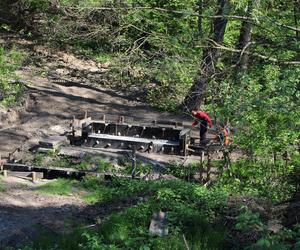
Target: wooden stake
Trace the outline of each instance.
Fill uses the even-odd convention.
[[[199,175],[200,183],[203,183],[203,167],[204,155],[204,151],[201,151],[200,158],[200,164]]]
[[[209,150],[207,150],[207,177],[206,182],[209,182],[210,180],[211,166],[211,161],[210,157]]]
[[[32,182],[35,183],[37,182],[37,179],[36,172],[32,172]]]
[[[133,146],[132,151],[132,160],[131,158],[132,162],[132,179],[134,179],[136,175],[136,151],[135,146]]]
[[[188,243],[184,234],[183,235],[183,239],[185,244],[186,250],[190,250]]]

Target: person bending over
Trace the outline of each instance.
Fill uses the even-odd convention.
[[[200,122],[200,142],[202,142],[204,141],[206,137],[207,127],[209,125],[211,129],[213,126],[213,125],[212,121],[210,117],[206,112],[199,110],[194,110],[192,111],[192,115],[195,119],[196,118],[194,122],[193,121],[192,126],[195,126],[199,124]]]

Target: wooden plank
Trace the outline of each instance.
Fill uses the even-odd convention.
[[[41,172],[44,174],[44,178],[49,179],[53,179],[61,177],[63,178],[67,178],[80,179],[86,175],[87,171],[79,171],[72,169],[68,169],[50,168],[40,167],[30,166],[22,164],[7,163],[3,165],[3,169],[12,171],[29,172]]]
[[[31,166],[20,164],[7,163],[3,165],[6,173],[9,169],[10,173],[15,172],[17,173],[26,172],[29,174],[33,173],[31,172],[36,172],[36,177],[43,173],[43,178],[48,179],[64,178],[81,179],[85,176],[103,177],[106,179],[110,179],[114,177],[123,178],[130,178],[132,177],[128,175],[118,174],[108,172],[104,172],[98,173],[100,172],[86,171],[79,171],[72,169],[47,168]]]
[[[35,180],[38,179],[43,179],[44,174],[42,173],[44,172],[32,172],[16,171],[9,171],[5,170],[7,171],[7,176],[22,177],[26,177],[24,178],[28,177],[33,178],[34,176]]]

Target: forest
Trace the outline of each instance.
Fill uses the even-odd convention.
[[[300,0],[116,0],[0,0],[0,132],[0,155],[5,153],[4,147],[12,145],[21,138],[4,131],[18,124],[18,135],[28,139],[34,137],[37,129],[35,123],[39,123],[39,130],[47,130],[57,121],[67,120],[65,113],[55,114],[49,109],[47,114],[43,111],[50,102],[48,96],[69,96],[74,107],[62,103],[52,107],[68,107],[68,119],[71,112],[80,112],[85,108],[123,115],[165,118],[181,120],[191,126],[193,119],[191,111],[200,109],[210,114],[216,128],[228,127],[230,132],[230,144],[222,148],[221,157],[195,161],[185,166],[171,159],[166,166],[167,173],[175,177],[171,180],[152,180],[113,178],[108,180],[85,176],[82,180],[59,179],[37,187],[26,188],[47,195],[56,195],[63,198],[78,197],[82,209],[79,221],[74,217],[63,223],[67,229],[63,233],[55,228],[42,228],[40,233],[25,241],[13,236],[7,244],[0,236],[0,248],[29,250],[36,249],[260,249],[300,249],[300,107]],[[60,157],[56,151],[28,155],[34,165],[56,164],[60,167],[69,167],[85,170],[96,164],[99,171],[115,171],[112,163],[96,156],[84,157],[80,163],[68,157]],[[148,233],[151,216],[160,210],[167,214],[168,234],[155,236]],[[201,164],[217,170],[218,174],[208,182],[196,179]],[[5,179],[0,177],[0,195],[10,192],[11,187],[6,189]],[[84,96],[90,91],[111,93],[109,99],[95,95]],[[140,175],[152,169],[151,163],[140,167]],[[124,163],[126,175],[132,172],[130,163]],[[27,214],[40,212],[27,207]],[[0,211],[7,208],[4,203],[0,203]],[[33,135],[22,134],[26,129]],[[118,101],[124,97],[131,101]],[[96,214],[100,219],[95,222]],[[58,81],[64,81],[65,87]]]

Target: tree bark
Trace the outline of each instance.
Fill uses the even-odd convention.
[[[199,14],[197,22],[199,23],[197,23],[198,25],[198,36],[201,37],[203,36],[202,22],[203,8],[203,0],[198,0],[198,14]]]
[[[241,26],[239,40],[237,48],[242,50],[242,54],[240,55],[239,62],[239,68],[242,73],[246,72],[248,67],[249,59],[249,53],[247,53],[249,50],[251,39],[251,35],[252,25],[251,23],[247,21],[243,21]],[[246,16],[248,17],[252,17],[253,8],[254,0],[248,0],[248,6]]]
[[[300,0],[294,0],[294,19],[295,27],[298,28],[299,26],[298,27],[298,22],[300,15]],[[296,31],[296,38],[297,42],[300,42],[300,33],[297,29]],[[298,51],[296,58],[298,60],[300,60],[300,54]]]
[[[203,51],[202,64],[201,68],[197,77],[195,78],[194,83],[190,89],[183,103],[185,111],[189,112],[194,109],[198,109],[203,103],[208,84],[210,80],[214,75],[215,71],[215,65],[220,55],[220,49],[209,47]],[[211,36],[213,41],[219,44],[223,43],[225,31],[227,23],[227,19],[223,17],[219,17],[213,20],[213,26],[211,32]],[[216,15],[219,16],[226,15],[229,7],[229,0],[218,0],[218,9]]]

